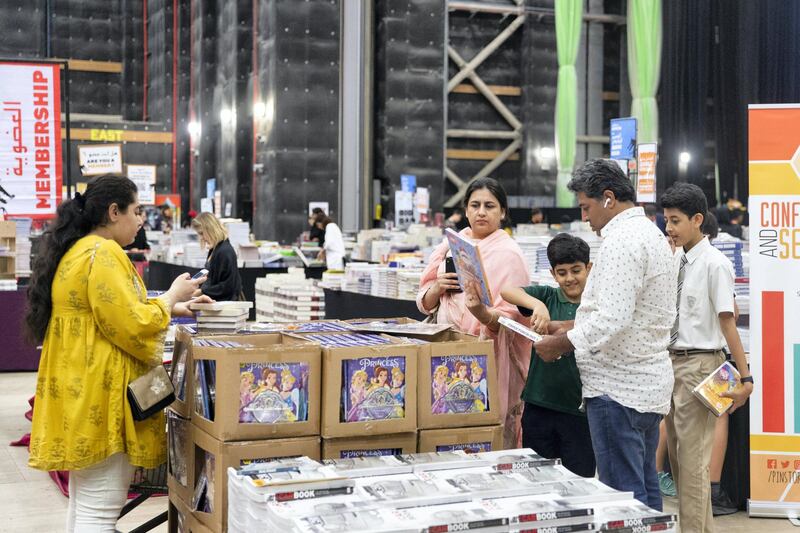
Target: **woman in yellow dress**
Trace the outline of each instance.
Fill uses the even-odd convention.
[[[42,470],[70,470],[67,531],[112,531],[125,501],[134,466],[153,468],[166,461],[165,421],[162,412],[138,423],[133,420],[126,396],[127,384],[162,362],[163,342],[171,314],[190,315],[186,302],[204,279],[191,280],[187,273],[178,277],[167,292],[155,299],[147,299],[143,281],[121,247],[132,243],[142,222],[135,183],[124,177],[103,176],[90,181],[85,192],[61,203],[49,231],[45,234],[28,292],[29,306],[26,322],[29,339],[42,345],[33,414],[29,466]]]

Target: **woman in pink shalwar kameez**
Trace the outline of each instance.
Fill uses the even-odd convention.
[[[477,243],[493,299],[493,307],[487,308],[481,304],[473,287],[466,287],[466,292],[447,292],[459,287],[456,275],[445,273],[445,259],[450,250],[446,240],[435,249],[423,274],[417,299],[418,308],[425,314],[437,313],[437,322],[454,324],[458,330],[478,336],[482,339],[493,339],[498,381],[499,412],[504,425],[504,445],[506,449],[519,447],[521,443],[520,419],[523,405],[520,397],[526,381],[531,353],[531,341],[500,326],[498,320],[500,316],[508,317],[527,326],[526,322],[515,306],[504,301],[500,293],[503,288],[530,285],[530,277],[528,268],[519,246],[500,226],[508,213],[506,194],[499,182],[490,178],[480,178],[470,185],[465,196],[465,210],[471,227],[460,231],[461,235]]]

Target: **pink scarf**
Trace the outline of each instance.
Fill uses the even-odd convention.
[[[531,341],[502,327],[496,332],[492,332],[478,321],[465,306],[463,293],[445,293],[440,299],[436,322],[454,324],[458,330],[494,341],[501,419],[504,423],[504,448],[520,447],[521,441],[520,419],[522,412],[521,394],[527,379],[531,353]],[[529,321],[520,314],[517,308],[502,299],[501,292],[504,288],[530,286],[529,271],[519,246],[505,231],[499,229],[478,243],[493,299],[493,310],[528,327]],[[445,267],[444,262],[449,246],[446,239],[434,251],[420,281],[420,288],[417,298],[417,305],[421,312],[430,315],[433,311],[424,309],[422,299]],[[466,228],[459,233],[468,238],[473,239],[471,228]]]

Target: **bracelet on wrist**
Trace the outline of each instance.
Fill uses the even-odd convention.
[[[741,377],[740,380],[741,383],[749,383],[754,384],[754,381],[752,376],[748,376],[744,377]]]

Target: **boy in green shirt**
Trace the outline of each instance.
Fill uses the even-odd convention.
[[[546,458],[561,458],[563,465],[574,473],[586,477],[594,477],[596,465],[586,413],[579,410],[582,400],[582,387],[578,369],[573,354],[568,354],[549,364],[540,359],[533,348],[527,382],[522,394],[525,404],[522,419],[523,446],[531,448]],[[517,305],[523,315],[531,316],[531,328],[538,333],[547,334],[549,329],[557,328],[555,321],[573,321],[591,268],[589,245],[580,238],[564,233],[554,236],[547,249],[552,274],[559,288],[538,285],[504,290],[501,295],[507,302]]]

